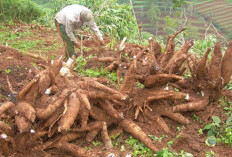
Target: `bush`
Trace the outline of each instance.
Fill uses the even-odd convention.
[[[36,20],[45,15],[45,11],[43,8],[32,1],[30,0],[0,0],[0,19],[2,19],[2,21],[18,20],[26,22],[30,22],[34,20]]]

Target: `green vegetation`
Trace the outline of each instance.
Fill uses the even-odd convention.
[[[31,22],[36,22],[42,24],[49,25],[53,25],[54,19],[55,14],[63,7],[70,4],[81,4],[86,6],[92,10],[95,15],[95,19],[101,31],[105,34],[110,35],[112,31],[112,26],[114,25],[116,29],[117,33],[117,39],[121,41],[123,37],[127,37],[128,41],[133,42],[137,38],[138,40],[138,30],[137,26],[136,21],[133,16],[131,10],[131,6],[124,4],[120,5],[116,3],[116,0],[110,0],[106,1],[102,0],[97,1],[93,0],[70,0],[66,1],[60,0],[33,0],[35,1],[29,0],[0,0],[0,18],[4,21],[18,20],[30,23]]]
[[[45,15],[45,11],[42,6],[37,5],[37,4],[30,0],[0,0],[0,17],[1,21],[18,20],[24,21],[27,22],[31,22],[40,18]]]
[[[216,116],[212,116],[212,122],[208,124],[206,124],[204,128],[199,130],[199,134],[203,134],[205,130],[207,134],[206,145],[211,146],[215,146],[217,142],[221,142],[224,143],[229,146],[232,146],[232,102],[228,102],[226,98],[221,98],[219,101],[222,106],[224,109],[227,116],[227,118],[224,122],[220,117]]]
[[[157,154],[153,154],[152,150],[148,149],[145,145],[136,139],[131,136],[129,136],[129,140],[128,138],[125,142],[128,147],[133,150],[133,156],[136,157],[136,156],[143,157],[177,157],[183,156],[184,157],[193,157],[193,155],[182,150],[181,151],[180,153],[177,153],[171,150],[170,146],[173,144],[173,141],[170,141],[166,144],[169,146],[165,148],[155,153]],[[165,135],[158,138],[156,136],[150,135],[151,139],[155,140],[159,140],[157,141],[162,142],[162,139],[168,136]]]
[[[7,45],[17,49],[19,49],[19,51],[23,53],[28,52],[39,53],[39,54],[43,52],[45,54],[52,50],[61,48],[62,45],[58,44],[58,42],[57,40],[53,40],[50,45],[46,45],[45,43],[46,41],[47,40],[42,37],[39,37],[34,34],[37,33],[32,31],[34,30],[29,28],[31,27],[28,25],[23,28],[24,29],[26,29],[26,31],[21,31],[22,26],[15,26],[16,24],[11,20],[9,21],[4,23],[0,23],[0,44],[5,45]],[[4,26],[4,24],[8,25],[13,26],[12,28]]]
[[[111,73],[107,71],[104,70],[102,66],[100,70],[96,69],[98,68],[94,69],[93,68],[89,69],[85,69],[84,67],[86,64],[88,59],[89,59],[93,56],[90,56],[86,58],[82,57],[84,56],[80,56],[76,59],[75,64],[74,71],[77,71],[79,75],[84,76],[93,77],[97,77],[104,76],[110,80],[114,82],[116,82],[117,79],[116,72],[111,72]]]

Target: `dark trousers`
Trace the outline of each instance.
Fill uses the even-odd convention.
[[[59,23],[55,20],[55,24],[57,28],[57,32],[58,30],[61,37],[62,37],[65,48],[65,57],[68,58],[72,57],[75,53],[74,48],[74,42],[70,40],[70,39],[67,34],[65,30],[65,26]]]

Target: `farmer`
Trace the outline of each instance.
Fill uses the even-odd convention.
[[[92,13],[89,9],[84,6],[75,4],[64,7],[55,16],[55,23],[58,31],[59,31],[64,43],[65,49],[65,56],[68,58],[74,55],[74,46],[80,49],[80,44],[77,40],[74,34],[74,29],[78,29],[85,25],[89,26],[94,32],[94,33],[101,44],[104,44],[104,41],[100,32],[94,20],[93,14]]]

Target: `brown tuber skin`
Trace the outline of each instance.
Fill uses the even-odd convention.
[[[162,118],[160,116],[152,115],[152,114],[147,108],[144,112],[145,116],[150,120],[153,122],[153,121],[157,123],[162,129],[165,133],[170,134],[172,134],[169,128]]]
[[[214,48],[213,54],[210,65],[209,74],[209,78],[208,83],[210,86],[210,87],[214,89],[219,88],[220,84],[221,76],[221,67],[222,63],[221,59],[222,57],[222,53],[220,47],[220,43],[216,43],[215,47]]]
[[[37,108],[36,116],[37,118],[42,119],[46,119],[52,115],[56,110],[59,106],[60,107],[68,95],[69,94],[69,90],[68,89],[64,89],[57,99],[55,99],[55,101],[51,104],[49,104],[46,108],[38,109]]]
[[[78,96],[82,104],[89,110],[91,110],[91,105],[88,98],[86,94],[82,93],[82,91],[77,91]]]
[[[18,115],[25,116],[25,118],[28,118],[26,119],[32,122],[34,122],[35,118],[36,118],[35,109],[28,103],[24,102],[20,102],[16,107],[16,109],[15,114]]]
[[[5,123],[1,121],[0,122],[0,131],[3,132],[9,136],[13,137],[15,134],[10,126]]]
[[[120,123],[119,121],[120,126],[126,131],[130,133],[136,138],[142,142],[149,148],[151,149],[155,152],[159,151],[158,150],[154,144],[153,144],[151,140],[147,135],[146,133],[142,131],[142,130],[136,123],[131,120],[125,119],[123,119]]]
[[[104,142],[106,150],[107,149],[112,149],[113,145],[112,144],[111,138],[109,137],[107,129],[107,125],[106,122],[103,122],[102,130],[101,134],[103,142]]]
[[[78,114],[80,107],[80,102],[79,98],[78,98],[76,93],[72,93],[69,97],[68,106],[67,110],[63,116],[61,118],[59,122],[58,132],[59,131],[65,131],[69,129],[70,129],[70,128],[73,124]]]
[[[31,81],[24,87],[23,88],[18,94],[19,101],[20,100],[22,100],[30,89],[36,82],[37,84],[37,82],[39,78],[39,74],[38,77],[35,78]]]
[[[197,111],[204,110],[206,107],[208,103],[208,98],[207,96],[202,100],[196,101],[187,103],[185,104],[181,104],[173,107],[173,112],[182,112],[193,111]]]
[[[164,99],[179,100],[185,100],[187,95],[187,93],[178,92],[172,91],[160,91],[162,92],[158,92],[154,93],[154,96],[151,96],[147,97],[147,100],[150,101]]]
[[[133,90],[135,82],[135,72],[134,65],[132,64],[126,74],[123,85],[122,86],[120,89],[120,92],[125,93],[129,95],[133,93]]]
[[[16,115],[15,118],[16,123],[19,131],[21,132],[19,133],[28,132],[31,128],[31,124],[24,116]]]
[[[0,105],[0,116],[9,109],[15,107],[15,104],[12,102],[6,102]]]
[[[197,68],[197,70],[196,75],[197,79],[202,80],[202,79],[206,79],[207,73],[208,72],[207,69],[206,65],[208,56],[211,50],[211,48],[208,48],[207,51],[199,62]]]
[[[146,77],[145,82],[145,86],[148,87],[155,86],[159,86],[165,84],[170,81],[172,80],[176,80],[176,81],[184,79],[182,77],[174,74],[157,74],[155,75],[148,75],[150,76]]]
[[[92,153],[90,151],[83,148],[74,144],[69,143],[65,142],[59,142],[53,146],[68,152],[77,157],[81,156],[84,157],[92,156]]]
[[[188,41],[190,42],[185,42],[185,43],[179,51],[173,55],[173,56],[168,62],[166,66],[165,66],[163,71],[169,73],[169,74],[174,73],[178,73],[179,71],[179,69],[185,60],[187,56],[186,55],[193,44],[192,41]]]
[[[229,45],[226,50],[222,61],[221,70],[221,76],[223,80],[222,81],[222,86],[224,87],[229,83],[232,73],[232,66],[231,62],[232,56],[232,40],[231,38]]]

